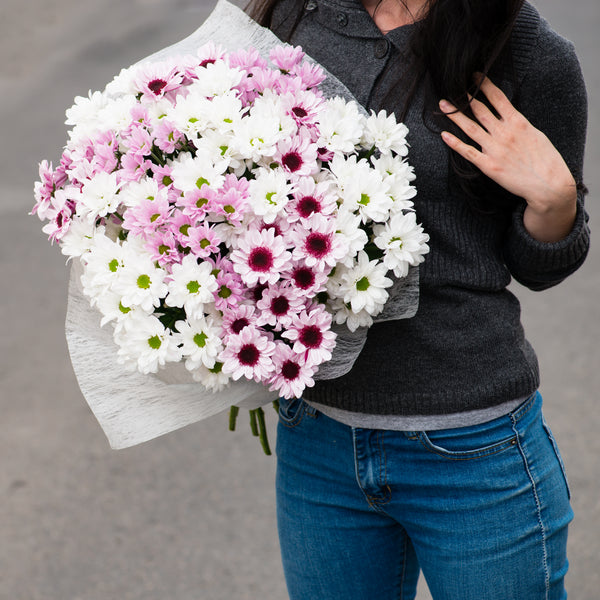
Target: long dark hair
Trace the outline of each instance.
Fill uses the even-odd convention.
[[[438,111],[437,103],[440,98],[447,98],[460,110],[470,115],[469,94],[476,97],[479,90],[478,82],[473,79],[473,73],[479,72],[489,75],[497,81],[507,82],[515,90],[509,42],[514,23],[525,0],[427,0],[424,11],[425,16],[416,28],[411,42],[414,67],[403,107],[396,111],[399,120],[403,120],[419,86],[423,86],[425,97],[423,116],[425,122],[429,127],[449,129],[464,140],[464,135]],[[482,196],[482,185],[487,188],[486,206],[490,206],[490,193],[495,198],[502,195],[494,193],[494,186],[472,165],[452,151],[450,159],[451,170],[458,185],[478,208],[482,208],[476,199]],[[250,0],[246,12],[261,25],[270,26],[273,10],[279,0]],[[303,2],[298,0],[296,15],[288,19],[286,42],[290,39],[302,14]],[[394,106],[395,86],[387,94],[383,105],[390,110],[398,107]],[[406,86],[407,82],[398,80],[398,86]],[[391,62],[387,68],[393,70],[396,66]]]

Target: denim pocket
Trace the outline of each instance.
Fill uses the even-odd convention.
[[[302,420],[306,412],[307,405],[302,398],[294,398],[290,399],[280,398],[279,403],[279,419],[283,426],[290,428],[296,427]]]
[[[542,416],[542,424],[551,444],[559,464],[566,487],[569,500],[571,499],[571,492],[570,487],[566,473],[566,469],[556,441],[552,432],[545,419]]]
[[[463,433],[458,429],[450,434],[450,430],[426,432],[418,432],[417,437],[423,446],[431,452],[449,460],[473,460],[497,454],[517,445],[517,435],[512,432],[509,436],[505,430],[501,436],[492,434],[497,432],[478,432],[473,428],[469,428]]]

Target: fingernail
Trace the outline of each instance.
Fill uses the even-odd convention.
[[[447,100],[443,99],[439,101],[439,104],[440,108],[444,111],[451,111],[453,107],[452,106]]]

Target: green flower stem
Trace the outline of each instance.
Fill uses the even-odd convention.
[[[272,403],[274,409],[278,414],[280,406],[279,400],[274,400]]]
[[[267,456],[271,456],[271,451],[268,440],[264,411],[261,407],[256,410],[260,434],[259,436],[260,442],[264,452]]]
[[[257,411],[262,409],[257,409],[255,410],[251,410],[249,411],[250,421],[250,426],[252,434],[252,435],[257,437],[259,436],[259,432],[257,418]]]
[[[229,414],[229,430],[231,431],[235,431],[236,425],[237,417],[239,413],[239,407],[233,405],[230,407]]]

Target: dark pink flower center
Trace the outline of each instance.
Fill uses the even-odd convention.
[[[257,302],[262,299],[263,294],[265,290],[269,287],[265,284],[261,284],[263,285],[259,285],[252,289],[252,296],[255,302]]]
[[[299,200],[298,205],[298,212],[302,218],[308,218],[312,214],[320,210],[320,204],[317,199],[311,196],[306,196]]]
[[[295,380],[298,376],[300,372],[300,366],[296,363],[290,360],[284,362],[282,366],[281,373],[284,378],[288,380]]]
[[[200,64],[201,67],[205,67],[210,64],[214,64],[215,63],[215,59],[204,59]]]
[[[322,258],[327,255],[331,248],[331,242],[330,237],[331,236],[315,232],[308,235],[305,244],[306,249],[309,254],[316,258]]]
[[[242,347],[238,353],[238,358],[241,364],[248,366],[255,366],[259,359],[260,355],[259,351],[254,344],[247,344]]]
[[[292,111],[296,117],[302,118],[306,117],[308,114],[306,110],[303,107],[299,106],[295,106],[292,110]]]
[[[167,86],[167,82],[165,80],[161,79],[155,79],[148,83],[148,87],[156,96],[160,95],[163,89]]]
[[[234,333],[237,334],[241,332],[243,328],[249,325],[249,320],[243,317],[238,319],[237,319],[232,323],[231,328]]]
[[[313,325],[305,327],[300,331],[298,340],[307,348],[312,349],[319,348],[322,342],[323,336],[321,331],[318,327]]]
[[[315,276],[312,270],[306,267],[300,267],[293,272],[293,278],[295,285],[301,289],[307,289],[313,285],[315,281]]]
[[[290,306],[288,299],[284,296],[278,296],[280,297],[273,298],[271,304],[271,310],[274,315],[279,316],[287,314],[288,310],[289,310]]]
[[[252,250],[249,257],[248,263],[251,269],[255,271],[264,272],[269,271],[273,265],[273,256],[271,251],[265,247],[257,247]]]
[[[303,163],[302,158],[299,153],[295,152],[291,152],[286,154],[282,157],[282,162],[283,166],[287,168],[291,172],[297,171],[301,167]]]

